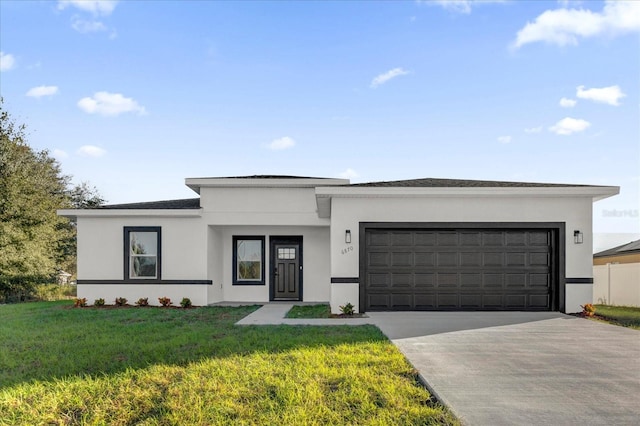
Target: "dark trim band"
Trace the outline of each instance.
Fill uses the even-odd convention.
[[[331,283],[334,284],[359,283],[360,281],[359,277],[332,277],[331,279]]]
[[[565,278],[565,283],[568,284],[593,284],[594,282],[593,278]]]
[[[77,284],[84,285],[100,285],[105,284],[109,285],[114,284],[141,285],[209,285],[213,285],[212,280],[117,280],[109,279],[105,280],[93,279],[83,279],[77,280]]]

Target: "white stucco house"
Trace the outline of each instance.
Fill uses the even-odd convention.
[[[349,180],[285,176],[186,178],[186,185],[198,194],[199,198],[103,206],[88,210],[60,210],[59,215],[77,218],[78,241],[77,292],[91,304],[97,297],[109,301],[125,296],[131,303],[143,296],[156,303],[158,297],[166,296],[177,302],[188,296],[196,306],[223,302],[265,302],[281,300],[330,303],[334,313],[344,304],[353,303],[359,312],[387,310],[521,310],[575,312],[592,299],[592,202],[618,194],[619,187],[562,184],[426,179],[350,184]]]

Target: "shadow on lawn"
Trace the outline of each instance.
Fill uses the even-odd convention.
[[[130,368],[144,368],[155,364],[184,365],[204,359],[252,354],[256,352],[277,353],[301,347],[314,347],[363,342],[386,341],[386,337],[375,326],[233,326],[238,320],[256,310],[259,306],[238,307],[206,307],[189,309],[137,308],[73,308],[68,301],[5,305],[0,310],[0,389],[35,380],[44,381],[76,375],[97,375],[118,373]]]

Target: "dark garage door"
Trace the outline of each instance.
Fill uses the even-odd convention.
[[[365,310],[553,310],[555,282],[553,247],[554,230],[550,229],[365,229],[364,270],[365,274],[364,291]]]

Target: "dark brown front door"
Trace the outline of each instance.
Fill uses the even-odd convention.
[[[293,237],[283,238],[272,238],[271,243],[271,300],[301,300],[301,275],[302,264],[301,251],[302,243],[301,238]]]

